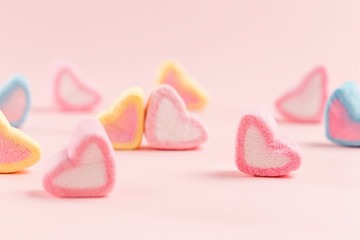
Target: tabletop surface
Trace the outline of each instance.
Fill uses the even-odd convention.
[[[119,240],[136,239],[227,240],[269,239],[300,240],[359,239],[360,191],[360,149],[341,147],[327,140],[325,136],[324,124],[313,125],[309,124],[301,125],[279,122],[279,132],[297,142],[303,150],[303,161],[300,169],[283,178],[262,178],[249,176],[238,171],[235,166],[235,134],[241,114],[250,104],[268,104],[268,109],[274,114],[273,104],[286,90],[298,85],[303,77],[315,66],[324,65],[329,77],[329,95],[346,80],[360,81],[360,59],[360,0],[300,0],[296,1],[276,0],[223,0],[219,1],[197,0],[153,0],[149,1],[111,0],[92,1],[84,0],[13,0],[0,3],[0,86],[15,74],[21,74],[28,79],[31,90],[31,111],[22,129],[39,142],[44,152],[38,164],[20,173],[0,175],[0,240],[114,239]],[[44,165],[52,156],[67,146],[74,127],[85,117],[94,116],[114,101],[124,89],[136,86],[143,88],[146,96],[150,95],[157,81],[158,67],[166,60],[174,60],[180,63],[191,77],[210,94],[210,102],[206,109],[195,113],[209,128],[209,140],[198,149],[190,151],[158,151],[148,148],[145,140],[138,151],[116,151],[117,181],[114,189],[108,197],[92,199],[58,199],[46,193],[41,186]],[[55,111],[48,107],[53,96],[51,72],[54,60],[65,59],[79,69],[84,81],[95,85],[104,99],[92,113],[64,113]]]
[[[38,164],[20,173],[0,175],[1,234],[4,239],[193,239],[312,239],[344,239],[358,235],[359,195],[360,184],[359,159],[358,149],[337,146],[325,139],[323,124],[313,125],[309,124],[301,125],[279,122],[279,132],[290,137],[300,145],[303,151],[303,163],[299,170],[284,177],[276,178],[252,177],[237,171],[234,163],[235,135],[241,112],[230,108],[211,108],[197,114],[209,128],[210,140],[198,149],[189,151],[160,151],[150,149],[144,140],[140,150],[116,152],[117,180],[114,190],[109,196],[103,198],[83,199],[62,199],[51,196],[43,190],[41,183],[44,164],[58,151],[67,146],[72,130],[82,118],[93,116],[93,113],[63,113],[40,108],[33,109],[23,129],[27,133],[38,140],[43,150],[43,157]]]

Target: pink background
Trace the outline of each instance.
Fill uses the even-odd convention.
[[[300,80],[303,75],[317,64],[324,64],[328,71],[332,90],[345,80],[360,80],[360,41],[359,26],[360,18],[358,1],[299,0],[247,1],[224,0],[220,1],[120,1],[44,1],[0,1],[0,81],[4,82],[15,73],[21,73],[29,78],[33,95],[33,108],[23,130],[38,140],[43,149],[43,158],[40,163],[21,174],[0,175],[1,237],[5,239],[56,239],[119,239],[355,239],[358,229],[360,179],[358,149],[338,147],[325,139],[323,125],[308,125],[280,124],[280,132],[289,136],[300,144],[304,152],[304,160],[301,169],[285,178],[252,178],[236,171],[234,163],[234,141],[237,124],[244,107],[260,102],[273,111],[272,103],[277,96]],[[117,152],[118,164],[118,180],[115,190],[107,199],[56,199],[43,192],[41,182],[43,162],[67,144],[73,128],[85,116],[93,116],[112,102],[117,95],[127,87],[139,85],[149,94],[155,82],[158,64],[167,59],[177,59],[211,93],[211,102],[206,110],[197,114],[209,127],[210,139],[199,151],[167,152],[147,150]],[[46,76],[53,60],[59,57],[68,58],[79,67],[88,80],[98,84],[106,98],[95,112],[65,114],[47,110],[50,105]]]

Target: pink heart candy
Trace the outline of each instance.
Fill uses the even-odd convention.
[[[146,112],[145,129],[145,135],[150,146],[154,148],[161,149],[183,150],[195,148],[206,141],[208,136],[205,127],[198,119],[188,112],[182,99],[174,89],[167,85],[159,85],[153,93],[149,101]]]
[[[320,66],[312,70],[303,80],[300,85],[286,93],[276,101],[276,107],[281,114],[288,120],[294,122],[320,122],[322,118],[326,103],[327,99],[327,85],[328,81],[326,72],[324,68]]]
[[[101,96],[99,92],[92,86],[89,83],[85,82],[78,72],[72,67],[68,64],[64,62],[58,62],[52,73],[51,79],[53,83],[54,102],[61,110],[70,111],[81,111],[90,110],[94,108],[101,100]]]
[[[236,165],[240,171],[251,175],[260,176],[281,176],[286,174],[299,168],[301,163],[301,159],[300,148],[294,143],[289,140],[277,135],[277,125],[273,117],[266,111],[260,108],[257,108],[243,115],[238,128],[236,143]]]
[[[115,174],[114,151],[105,131],[101,124],[97,120],[91,119],[85,119],[75,129],[68,148],[57,153],[51,160],[51,166],[46,173],[43,179],[43,185],[46,191],[56,196],[65,197],[99,197],[108,194],[113,188],[115,181]]]

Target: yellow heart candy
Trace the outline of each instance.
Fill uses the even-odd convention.
[[[141,143],[144,125],[144,94],[142,88],[135,87],[127,90],[123,92],[110,109],[105,111],[98,116],[99,121],[100,121],[108,135],[113,146],[115,150],[126,149],[135,149],[139,147]]]
[[[29,136],[20,130],[11,126],[6,118],[2,112],[0,112],[0,173],[10,173],[19,171],[27,168],[33,165],[39,161],[41,154],[41,149],[37,142]]]
[[[204,89],[203,89],[197,84],[188,76],[180,65],[174,62],[167,62],[161,67],[160,71],[157,84],[167,84],[173,87],[183,99],[188,109],[201,109],[205,107],[208,101],[208,95]]]

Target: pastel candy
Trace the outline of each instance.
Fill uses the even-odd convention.
[[[350,146],[360,146],[360,90],[357,84],[354,82],[347,81],[340,88],[336,89],[330,97],[328,101],[325,113],[325,119],[326,135],[328,139],[332,141],[341,145]]]
[[[172,62],[166,62],[162,67],[158,79],[158,84],[165,84],[169,85],[175,89],[184,101],[188,109],[201,109],[205,107],[208,101],[208,95],[204,89],[203,89],[197,84],[187,75],[179,64]]]
[[[276,106],[279,112],[288,120],[294,122],[320,122],[322,118],[326,103],[327,97],[327,89],[328,81],[326,72],[324,68],[320,66],[312,70],[302,81],[299,86],[291,90],[286,93],[276,101]]]
[[[272,177],[285,175],[299,168],[301,163],[301,158],[300,149],[297,144],[289,140],[279,136],[277,133],[277,125],[273,117],[266,111],[260,108],[255,108],[243,115],[238,128],[236,142],[236,165],[239,170],[250,175]]]
[[[104,127],[113,145],[114,149],[135,149],[139,147],[141,143],[144,125],[144,108],[143,91],[141,88],[135,87],[136,88],[131,88],[122,93],[110,109],[100,114],[98,118],[101,123]]]
[[[150,98],[146,111],[145,128],[145,135],[149,145],[154,148],[161,149],[179,150],[196,148],[207,140],[207,132],[203,124],[194,116],[187,111],[184,102],[174,89],[167,85],[160,85],[155,90]]]
[[[30,93],[29,86],[27,80],[23,77],[18,75],[13,77],[6,83],[5,83],[0,92],[0,109],[10,123],[14,127],[20,127],[25,120],[28,114],[30,107]]]
[[[51,78],[53,82],[54,100],[56,106],[58,106],[61,110],[70,111],[84,111],[93,109],[101,100],[101,96],[99,92],[82,78],[78,72],[72,67],[68,64],[64,62],[58,62],[54,70]]]
[[[46,191],[56,196],[63,197],[99,197],[107,195],[113,188],[115,181],[115,172],[114,151],[103,127],[96,119],[86,119],[81,121],[74,131],[71,139],[68,148],[57,153],[49,162],[50,165],[43,179],[43,186]]]
[[[30,137],[20,130],[11,126],[1,111],[0,114],[0,173],[10,173],[19,171],[27,168],[33,165],[39,161],[41,155],[41,151],[40,147],[35,140]]]

